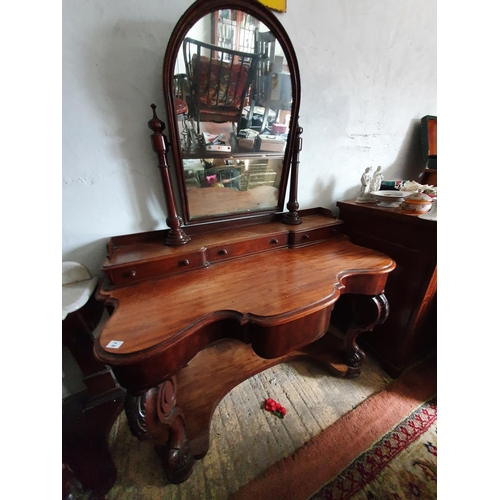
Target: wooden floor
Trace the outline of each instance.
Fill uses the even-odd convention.
[[[352,380],[336,378],[319,366],[307,361],[296,361],[279,365],[265,371],[244,382],[231,391],[219,404],[212,420],[210,450],[203,460],[197,461],[192,476],[182,485],[168,484],[150,443],[139,441],[130,434],[124,413],[115,422],[110,435],[110,448],[119,474],[114,486],[106,496],[107,500],[164,500],[222,500],[279,460],[289,455],[368,397],[384,388],[392,380],[380,367],[376,361],[368,357],[360,377]],[[281,420],[263,409],[263,401],[270,396],[288,409],[285,418]]]

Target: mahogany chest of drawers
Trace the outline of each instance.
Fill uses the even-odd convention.
[[[353,243],[368,247],[385,253],[396,262],[396,268],[388,277],[385,294],[389,302],[390,314],[385,323],[378,326],[374,332],[365,332],[358,337],[359,344],[376,357],[391,376],[398,376],[408,365],[436,349],[437,285],[437,222],[421,219],[417,216],[402,213],[400,208],[383,208],[373,204],[357,204],[354,200],[338,201],[339,218],[344,221],[343,230],[350,238]]]

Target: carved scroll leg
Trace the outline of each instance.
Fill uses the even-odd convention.
[[[374,327],[382,323],[387,319],[389,312],[389,304],[384,294],[372,296],[352,295],[352,305],[353,319],[348,328],[344,338],[344,345],[346,362],[348,366],[347,376],[352,378],[360,375],[361,367],[366,357],[365,353],[359,347],[356,342],[357,337],[361,332],[372,331]]]
[[[127,393],[125,404],[125,409],[130,429],[133,435],[142,440],[150,440],[154,442],[156,454],[160,457],[168,479],[170,483],[179,484],[185,481],[192,473],[195,461],[190,451],[185,431],[185,424],[184,417],[180,409],[176,408],[176,382],[174,376],[159,386],[153,388],[138,396]]]

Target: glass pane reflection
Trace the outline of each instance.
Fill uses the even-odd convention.
[[[189,32],[177,57],[174,89],[190,219],[277,208],[292,100],[290,75],[287,62],[279,43],[263,23],[242,11],[227,9],[211,13],[198,21]],[[248,74],[248,87],[242,84]],[[237,70],[238,65],[245,66],[244,71]],[[212,138],[218,138],[212,146]],[[233,113],[238,104],[240,109]]]
[[[259,158],[237,159],[207,158],[199,159],[184,160],[184,170],[190,215],[193,218],[202,217],[208,214],[218,215],[276,208],[278,201],[278,196],[283,164],[283,158]]]

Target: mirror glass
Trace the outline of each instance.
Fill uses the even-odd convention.
[[[189,219],[221,216],[234,213],[254,212],[260,210],[277,210],[282,177],[292,103],[292,88],[288,62],[280,44],[264,23],[241,10],[223,9],[206,14],[189,30],[177,55],[172,85],[182,160]]]

